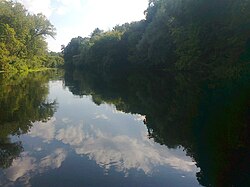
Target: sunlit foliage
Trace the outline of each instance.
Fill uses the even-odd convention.
[[[1,0],[0,3],[0,71],[21,71],[43,67],[49,66],[49,64],[46,64],[50,55],[48,54],[47,49],[46,37],[55,37],[55,28],[44,15],[40,14],[29,14],[22,4],[13,1]]]

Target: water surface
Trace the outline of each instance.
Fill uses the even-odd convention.
[[[0,120],[1,130],[0,136],[1,140],[0,185],[5,186],[145,186],[201,186],[222,184],[226,182],[235,183],[240,183],[239,179],[230,169],[221,176],[217,174],[225,169],[232,160],[231,149],[237,150],[244,160],[248,153],[243,154],[239,151],[248,151],[246,141],[237,139],[245,127],[241,123],[247,124],[247,115],[249,111],[248,95],[249,91],[246,80],[242,80],[236,85],[230,83],[224,84],[198,82],[186,75],[175,76],[162,74],[131,73],[127,74],[104,74],[100,75],[81,72],[73,72],[64,74],[44,73],[31,74],[21,77],[6,77],[1,80],[1,116]],[[242,182],[247,183],[244,177],[248,177],[247,168],[243,168]],[[227,181],[231,174],[235,178],[231,181]],[[225,133],[229,133],[227,138],[223,138]],[[226,158],[225,163],[217,163]],[[242,164],[234,158],[238,165]]]

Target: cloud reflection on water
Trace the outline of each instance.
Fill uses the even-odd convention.
[[[184,155],[176,155],[171,151],[164,146],[158,145],[151,140],[147,139],[146,135],[136,138],[131,137],[128,135],[118,135],[112,136],[109,132],[109,128],[107,127],[103,130],[92,128],[85,128],[90,130],[85,130],[84,125],[80,124],[81,125],[70,126],[64,129],[60,129],[57,134],[56,139],[70,145],[74,149],[77,154],[82,155],[87,155],[91,160],[95,160],[95,162],[106,170],[109,170],[113,165],[116,169],[118,171],[126,173],[131,169],[143,170],[145,174],[152,174],[155,167],[167,165],[181,171],[190,172],[196,172],[196,167],[194,162],[189,158]]]
[[[69,102],[72,97],[65,89],[65,95],[58,95],[59,105],[64,106],[59,108],[55,116],[47,122],[35,122],[27,135],[25,135],[29,142],[37,142],[29,144],[31,151],[27,151],[14,161],[12,166],[4,171],[4,173],[10,182],[20,181],[24,184],[29,185],[29,182],[32,177],[50,170],[60,168],[65,160],[71,158],[68,152],[73,149],[77,155],[86,156],[91,160],[95,161],[97,165],[103,168],[104,174],[109,174],[109,172],[114,170],[121,173],[125,176],[129,176],[131,170],[142,171],[146,176],[151,176],[158,172],[163,167],[172,172],[179,172],[181,176],[189,174],[195,177],[195,174],[198,170],[191,158],[186,156],[184,151],[180,149],[168,149],[166,146],[155,143],[152,139],[148,139],[148,134],[147,129],[143,122],[146,116],[130,114],[117,111],[113,105],[103,104],[97,107],[92,101],[90,97],[78,98],[74,98],[72,102]],[[55,146],[55,150],[48,153],[46,146],[51,145]],[[37,158],[37,153],[44,155],[40,158]],[[62,110],[67,107],[67,110]]]
[[[23,152],[20,158],[14,160],[12,166],[5,170],[4,169],[4,173],[9,182],[5,181],[6,182],[2,184],[0,183],[2,185],[10,186],[8,185],[10,185],[18,180],[24,184],[26,186],[30,186],[29,181],[34,175],[40,173],[40,174],[52,169],[60,168],[64,160],[66,159],[67,153],[64,149],[60,148],[59,148],[47,156],[44,157],[40,159],[38,159],[32,156],[30,152]]]
[[[162,166],[167,166],[185,172],[198,172],[194,162],[188,157],[186,157],[184,152],[176,154],[176,152],[167,148],[166,146],[160,145],[149,139],[148,140],[146,128],[140,128],[143,124],[144,116],[127,114],[112,111],[110,114],[95,114],[99,117],[93,118],[87,123],[80,121],[77,123],[67,118],[62,119],[60,123],[64,123],[64,125],[54,125],[57,123],[54,117],[47,125],[43,123],[37,123],[31,130],[30,135],[33,137],[39,137],[43,139],[43,142],[58,141],[70,146],[74,150],[76,154],[83,155],[87,155],[90,159],[94,161],[107,172],[111,168],[115,168],[116,171],[123,172],[126,176],[131,169],[142,170],[145,174],[149,175],[153,174],[157,169],[155,168]],[[118,123],[114,124],[113,118],[118,117],[110,116],[111,115],[127,115],[137,124],[134,124],[133,131],[138,131],[135,136],[133,133],[129,134],[125,127]],[[104,118],[109,120],[109,124],[100,124],[96,123],[96,120],[103,120]],[[112,127],[116,126],[121,131],[114,131]],[[41,130],[45,132],[41,134]]]

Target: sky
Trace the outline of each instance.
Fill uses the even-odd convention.
[[[89,36],[94,29],[98,27],[103,30],[107,30],[112,29],[115,25],[133,21],[137,21],[145,18],[144,12],[148,5],[148,0],[16,0],[23,4],[29,12],[34,13],[43,13],[50,21],[55,27],[57,32],[56,39],[49,38],[47,39],[48,45],[49,50],[59,52],[61,49],[61,45],[67,45],[73,37],[81,36],[85,37]]]

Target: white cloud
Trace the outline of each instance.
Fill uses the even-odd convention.
[[[116,25],[117,24],[122,24],[126,22],[136,21],[145,18],[144,12],[146,9],[148,5],[148,0],[135,0],[137,1],[131,0],[105,0],[107,1],[99,0],[89,0],[81,7],[84,8],[87,12],[86,16],[87,15],[86,19],[83,20],[86,21],[92,25],[95,25],[95,27],[100,27],[103,29],[107,29]]]
[[[93,141],[88,141],[82,142],[82,145],[76,147],[76,152],[79,154],[89,155],[89,158],[96,161],[97,164],[103,167],[107,170],[112,166],[113,166],[119,171],[126,173],[131,169],[143,170],[146,174],[151,174],[157,166],[164,166],[168,165],[178,170],[181,170],[187,172],[192,172],[195,168],[194,163],[190,160],[186,160],[174,155],[166,150],[162,151],[157,150],[155,147],[148,143],[143,144],[140,142],[127,136],[117,136],[112,138],[108,137],[97,138]]]
[[[74,11],[78,11],[81,10],[82,6],[81,0],[57,0],[57,1],[56,5],[57,4],[55,8],[55,13],[59,15],[61,15],[61,16]]]
[[[34,169],[36,166],[35,161],[36,163],[36,159],[32,157],[30,157],[27,153],[23,153],[21,158],[19,158],[13,161],[12,166],[5,171],[6,175],[6,176],[9,180],[13,182],[17,180],[19,178],[23,176]]]
[[[107,171],[112,167],[115,167],[116,170],[122,172],[126,175],[130,169],[135,169],[144,171],[145,174],[152,174],[157,166],[168,166],[180,171],[189,172],[197,172],[196,167],[194,162],[190,158],[186,157],[184,153],[181,155],[177,155],[172,152],[164,146],[157,145],[146,137],[146,135],[137,138],[131,137],[128,135],[118,135],[110,134],[110,129],[107,127],[101,130],[96,126],[89,126],[78,125],[74,126],[70,126],[65,129],[61,129],[57,134],[56,139],[61,141],[66,144],[70,144],[77,154],[82,155],[88,155],[89,158],[93,160]]]
[[[49,142],[54,139],[55,133],[55,123],[56,119],[57,118],[53,117],[47,122],[35,122],[34,121],[33,126],[28,134],[32,137],[37,137],[42,138],[44,142]]]
[[[101,119],[108,120],[109,118],[104,114],[97,114],[94,119]]]
[[[127,114],[125,112],[117,110],[115,106],[111,105],[111,106],[113,109],[112,108],[112,113],[117,114]]]
[[[59,15],[63,15],[67,13],[68,9],[66,7],[62,6],[60,7],[58,7],[56,11],[57,14]]]
[[[43,172],[44,168],[50,168],[55,169],[60,167],[62,163],[66,158],[67,154],[66,151],[60,148],[57,149],[51,154],[47,156],[42,159],[41,160],[41,161],[38,167],[40,170],[40,172]]]
[[[79,25],[75,26],[62,26],[59,28],[58,28],[55,23],[55,27],[57,27],[57,31],[56,40],[50,37],[49,37],[45,40],[48,42],[48,46],[50,50],[55,51],[61,51],[61,45],[67,45],[70,41],[73,38],[78,36],[82,36],[84,35],[82,30],[82,25],[80,22]],[[89,29],[89,30],[90,31],[85,33],[90,33],[92,30],[93,29]]]
[[[41,147],[37,147],[33,149],[38,152],[42,151],[42,148]]]
[[[50,39],[46,39],[49,44],[49,49],[55,51],[60,51],[60,47],[62,44],[67,45],[71,38],[79,36],[87,37],[96,27],[98,27],[105,30],[110,29],[117,24],[122,24],[128,22],[140,20],[145,17],[143,12],[147,8],[148,0],[105,0],[107,1],[99,0],[34,0],[16,0],[19,2],[23,3],[28,10],[33,13],[42,13],[48,17],[57,30],[57,35],[56,40]]]
[[[61,129],[57,132],[56,139],[61,141],[66,144],[69,144],[73,146],[80,144],[84,139],[86,135],[84,133],[82,130],[82,125],[78,125],[80,126],[70,126],[65,129]]]
[[[146,116],[145,115],[141,115],[137,114],[134,119],[136,120],[134,121],[142,121],[146,120]]]
[[[6,178],[10,181],[5,181],[5,185],[8,186],[10,185],[7,185],[13,183],[18,180],[22,182],[26,186],[30,186],[29,183],[29,179],[30,181],[31,177],[39,173],[43,173],[50,169],[55,169],[61,167],[63,161],[66,159],[67,153],[64,149],[59,148],[50,154],[50,155],[46,156],[40,160],[38,160],[35,158],[29,155],[31,153],[26,152],[22,153],[21,157],[13,161],[12,166],[5,170],[5,172]]]
[[[41,0],[43,1],[39,0],[17,0],[17,2],[19,2],[23,4],[28,10],[30,12],[35,14],[39,13],[43,13],[46,17],[50,17],[50,15],[51,15],[53,11],[51,5],[51,0]]]
[[[72,121],[68,118],[63,118],[61,119],[63,123],[67,124],[71,122]]]

